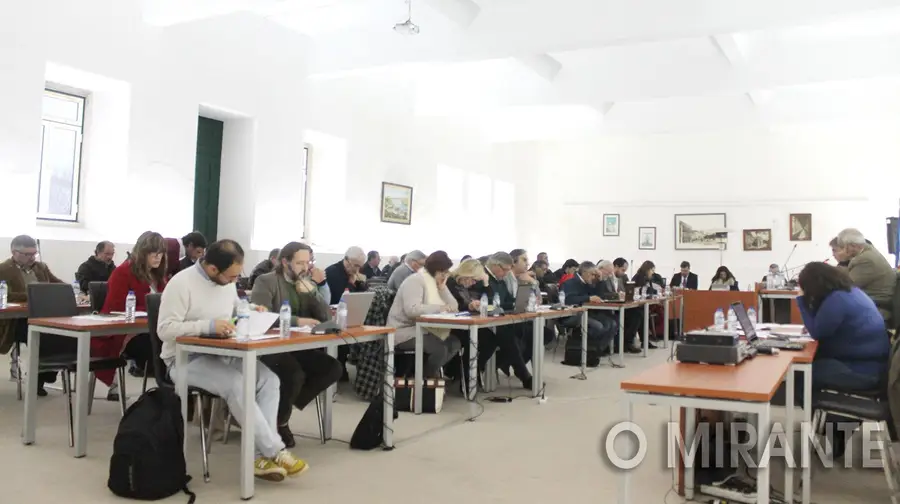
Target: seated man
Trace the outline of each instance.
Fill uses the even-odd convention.
[[[628,266],[627,260],[620,257],[610,264],[606,261],[602,261],[599,267],[601,272],[597,287],[599,296],[605,300],[617,299],[625,300],[625,285],[627,281],[626,273]],[[639,331],[643,318],[643,308],[626,308],[624,317],[625,321],[623,335],[626,343],[624,351],[628,353],[642,353],[641,349],[633,345],[634,335]],[[614,353],[619,351],[619,342],[617,337],[614,341]],[[653,344],[648,342],[648,348]]]
[[[885,258],[871,244],[867,243],[862,233],[856,229],[849,228],[838,233],[837,244],[843,256],[849,259],[848,272],[853,283],[869,296],[875,303],[885,320],[889,320],[891,316],[891,305],[896,282],[897,274]]]
[[[494,352],[495,348],[500,348],[500,353],[497,360],[499,369],[508,375],[511,366],[513,374],[522,382],[524,389],[532,389],[533,379],[524,359],[522,332],[527,331],[530,335],[531,329],[530,324],[516,324],[496,327],[496,339],[493,343],[496,347],[489,347],[483,344],[479,349],[479,362],[486,362]],[[509,253],[498,252],[488,257],[485,266],[488,284],[485,292],[491,304],[495,295],[499,296],[501,308],[506,311],[512,311],[515,306],[515,296],[510,290],[506,278],[513,268],[513,260]]]
[[[395,291],[399,289],[405,279],[411,275],[418,272],[424,264],[426,256],[421,250],[413,250],[404,256],[403,264],[395,268],[386,284],[387,287]]]
[[[395,256],[390,256],[388,259],[388,264],[382,268],[382,276],[389,278],[394,270],[400,265],[400,260]]]
[[[64,283],[54,275],[45,264],[36,261],[37,252],[37,244],[34,238],[26,235],[19,235],[11,241],[11,258],[0,264],[0,281],[6,281],[9,303],[27,303],[27,285],[33,283]],[[16,342],[26,345],[28,323],[26,318],[7,320],[0,320],[0,353],[5,353],[13,349]],[[40,356],[45,356],[62,353],[75,354],[77,343],[73,338],[55,336],[43,336],[41,340]],[[38,396],[47,396],[43,384],[56,382],[56,373],[45,373],[40,375],[38,386]],[[15,351],[11,354],[10,377],[15,379],[16,361],[18,357]]]
[[[199,231],[194,231],[182,237],[181,242],[185,249],[185,256],[179,261],[179,270],[187,269],[194,265],[199,258],[203,256],[207,243],[206,239]]]
[[[95,248],[95,253],[80,265],[75,275],[76,280],[78,281],[80,290],[84,294],[89,294],[89,282],[107,282],[109,278],[116,266],[113,261],[115,254],[115,246],[112,242],[106,241],[101,241]]]
[[[673,276],[670,282],[670,287],[673,287],[692,290],[698,290],[699,280],[696,274],[691,272],[691,264],[687,261],[682,261],[680,265],[680,274]]]
[[[505,280],[514,299],[518,294],[518,288],[528,288],[534,291],[536,306],[542,304],[542,296],[538,281],[535,277],[533,272],[529,270],[529,262],[527,251],[523,249],[515,249],[509,253],[513,261],[512,269],[506,276]],[[533,328],[532,323],[520,324],[523,354],[526,364],[530,362],[533,352]],[[551,325],[545,325],[543,329],[543,340],[545,346],[555,339],[555,331]],[[501,359],[504,353],[501,351]]]
[[[367,279],[375,277],[382,276],[382,272],[379,266],[381,262],[381,258],[379,252],[374,250],[368,252],[367,256],[366,263],[362,269],[361,272]]]
[[[160,357],[166,364],[172,377],[177,380],[175,369],[175,341],[177,337],[213,334],[223,337],[233,336],[236,328],[231,322],[238,299],[235,283],[242,271],[244,253],[239,244],[231,240],[220,240],[210,245],[203,258],[188,270],[184,270],[172,278],[163,292],[159,314],[158,333],[162,343]],[[255,436],[256,458],[253,471],[257,477],[272,481],[282,481],[286,475],[296,475],[308,469],[308,465],[288,451],[275,428],[279,402],[279,378],[264,364],[258,362],[256,398],[243,397],[242,361],[213,355],[194,355],[187,363],[187,385],[201,388],[224,399],[230,411],[240,420],[243,416],[246,408],[251,408],[255,419]]]
[[[292,241],[280,249],[277,266],[274,271],[259,276],[252,293],[251,302],[274,312],[279,312],[284,302],[289,303],[292,316],[291,327],[312,326],[331,318],[329,306],[317,293],[317,285],[307,274],[311,262],[312,250],[308,245]],[[275,372],[281,383],[281,392],[278,413],[278,432],[288,449],[296,445],[289,424],[293,406],[301,411],[322,392],[339,380],[342,374],[342,366],[338,361],[319,349],[267,355],[260,359]]]
[[[590,302],[600,303],[602,300],[594,283],[601,274],[593,263],[589,261],[580,263],[578,271],[572,279],[565,283],[563,287],[566,297],[567,304],[578,305]],[[609,355],[610,347],[618,328],[616,322],[599,310],[590,310],[588,318],[588,338],[589,346],[596,346],[600,355]],[[567,327],[580,327],[582,316],[576,315],[567,320]],[[571,339],[573,343],[577,342],[577,348],[580,352],[581,339],[576,337]],[[580,354],[575,362],[570,365],[580,365]],[[611,266],[610,262],[606,261],[607,265]]]
[[[262,275],[272,272],[279,263],[279,259],[280,249],[276,248],[270,251],[267,259],[260,262],[253,269],[249,278],[249,284],[251,291],[257,278]]]
[[[362,292],[366,291],[367,287],[366,283],[367,279],[360,271],[366,263],[366,255],[361,248],[353,246],[349,248],[345,254],[344,258],[340,261],[327,267],[325,270],[326,281],[330,291],[331,297],[328,304],[333,305],[338,304],[343,293],[349,289],[350,292]]]

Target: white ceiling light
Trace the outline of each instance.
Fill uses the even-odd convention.
[[[404,35],[417,35],[420,31],[419,26],[412,22],[411,15],[411,4],[412,0],[407,0],[408,8],[408,19],[402,23],[398,23],[394,25],[393,30],[398,33]]]

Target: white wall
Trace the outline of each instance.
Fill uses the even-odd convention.
[[[761,279],[769,263],[783,264],[796,243],[797,247],[788,267],[830,257],[829,240],[844,227],[858,227],[886,254],[885,216],[897,216],[900,193],[900,151],[895,140],[900,132],[898,124],[870,123],[806,124],[758,130],[730,130],[711,133],[625,136],[605,135],[582,142],[531,144],[533,158],[543,174],[555,174],[555,193],[562,193],[560,225],[553,230],[565,253],[580,260],[612,259],[620,255],[634,261],[635,269],[643,260],[654,260],[658,272],[668,277],[683,259],[689,261],[706,284],[721,261],[717,251],[683,251],[674,249],[674,215],[685,213],[725,213],[731,234],[722,260],[743,284]],[[773,246],[772,252],[743,252],[742,229],[772,228]],[[789,242],[789,213],[812,213],[813,241]],[[639,226],[657,226],[657,250],[638,251]],[[621,217],[620,237],[602,237],[603,213],[618,213]]]
[[[127,244],[148,228],[178,238],[192,229],[197,117],[202,104],[245,118],[245,124],[226,128],[226,136],[249,135],[223,159],[220,235],[237,239],[250,249],[255,226],[269,219],[298,213],[299,176],[293,168],[299,164],[306,99],[305,91],[307,38],[254,16],[228,16],[166,29],[151,28],[141,21],[137,0],[49,0],[41,2],[8,2],[0,19],[0,173],[4,196],[0,200],[0,238],[28,232],[48,245],[56,240],[75,243],[78,259],[71,264],[52,265],[59,275],[68,277],[101,239]],[[77,224],[51,224],[35,221],[40,148],[41,94],[47,79],[90,91],[82,173],[80,218]],[[288,225],[279,230],[283,242],[293,235]],[[55,258],[49,249],[45,255],[48,262]]]

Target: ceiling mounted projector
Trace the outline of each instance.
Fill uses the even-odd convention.
[[[404,35],[415,35],[419,34],[420,30],[419,26],[414,23],[411,18],[411,0],[407,0],[408,8],[408,19],[402,23],[398,23],[394,25],[393,30],[398,33]]]

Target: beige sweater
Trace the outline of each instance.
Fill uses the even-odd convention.
[[[445,306],[438,304],[429,304],[427,293],[425,272],[423,268],[419,273],[410,275],[401,285],[395,297],[387,318],[387,325],[396,328],[395,337],[395,344],[403,343],[415,337],[415,322],[417,318],[426,315],[440,313]],[[445,285],[438,288],[439,294],[445,305],[457,307],[457,302]]]

